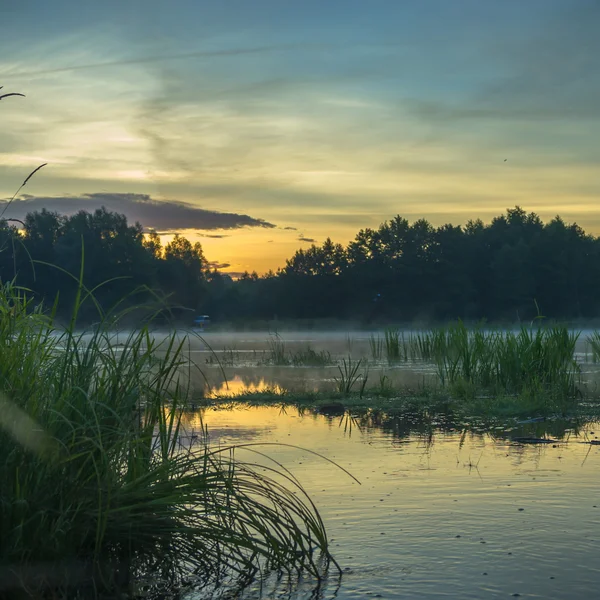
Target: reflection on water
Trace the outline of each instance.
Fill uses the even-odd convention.
[[[370,598],[510,598],[517,594],[524,598],[580,599],[596,597],[600,579],[596,548],[600,540],[600,501],[597,490],[600,479],[600,423],[524,422],[489,430],[481,423],[460,421],[449,415],[415,414],[401,417],[373,411],[323,415],[294,409],[241,407],[230,410],[207,409],[188,415],[185,428],[199,430],[202,424],[208,427],[211,443],[280,442],[287,446],[267,446],[262,450],[292,470],[312,497],[326,522],[335,556],[345,571],[338,591],[333,582],[326,583],[317,597],[347,599]],[[289,445],[302,447],[330,458],[359,478],[361,486],[325,460]],[[306,581],[295,593],[294,598],[309,598],[313,587]],[[259,597],[259,590],[248,590],[243,597]],[[281,597],[273,590],[262,597]],[[543,438],[552,439],[549,444],[534,443]]]
[[[245,376],[235,375],[230,379],[222,379],[212,386],[209,394],[214,397],[221,396],[236,396],[244,393],[261,392],[266,392],[268,391],[279,394],[283,393],[285,389],[277,383],[266,380],[261,376],[255,375]]]
[[[263,392],[270,391],[280,393],[285,391],[302,392],[331,391],[337,388],[336,378],[341,377],[337,366],[322,367],[262,366],[253,366],[241,365],[232,367],[202,366],[202,374],[192,369],[193,384],[198,389],[203,389],[206,397],[233,396],[247,392]],[[438,381],[432,367],[422,365],[380,366],[366,365],[360,367],[359,374],[367,376],[367,388],[380,386],[383,379],[386,386],[417,389],[428,384],[434,384]]]

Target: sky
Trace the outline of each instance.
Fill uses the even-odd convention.
[[[166,242],[177,231],[202,244],[207,257],[232,273],[278,269],[296,250],[327,239],[346,244],[361,228],[374,227],[398,214],[412,221],[424,217],[436,226],[449,222],[457,225],[475,217],[487,221],[516,204],[549,220],[557,214],[600,235],[600,68],[600,0],[165,0],[1,0],[0,91],[26,94],[0,100],[0,201],[9,200],[32,169],[48,162],[24,187],[3,216],[16,218],[43,207],[65,213],[105,206],[160,232]]]

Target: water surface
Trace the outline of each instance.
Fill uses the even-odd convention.
[[[289,447],[266,446],[264,450],[294,472],[313,499],[327,526],[333,553],[345,572],[339,588],[330,580],[317,597],[345,600],[363,598],[506,598],[585,599],[599,596],[600,572],[597,548],[600,541],[600,447],[586,443],[600,437],[600,423],[571,427],[558,423],[515,425],[513,431],[466,429],[466,425],[418,417],[397,418],[303,415],[295,409],[238,407],[232,410],[208,410],[188,416],[187,429],[200,428],[201,419],[208,427],[212,444],[268,443],[277,442],[301,446],[331,458],[360,480],[361,486],[327,462],[307,452]],[[540,445],[518,444],[509,438],[551,435],[558,443]],[[298,599],[311,597],[312,587],[307,581],[291,596]],[[266,590],[262,597],[281,597],[281,590]],[[250,589],[244,597],[260,597],[259,591]]]

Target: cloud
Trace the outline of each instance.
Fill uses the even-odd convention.
[[[140,222],[146,229],[151,228],[164,232],[186,229],[208,230],[221,229],[229,230],[246,227],[275,228],[276,226],[264,220],[243,214],[220,212],[196,207],[192,204],[170,200],[156,200],[145,194],[123,193],[91,193],[75,196],[57,196],[51,197],[24,195],[9,206],[6,212],[6,217],[22,218],[28,213],[45,209],[63,214],[72,214],[82,209],[91,211],[103,206],[112,211],[125,214],[130,222]]]
[[[296,227],[287,226],[282,228],[284,230],[298,231]]]
[[[218,239],[232,237],[228,234],[208,234],[198,233],[199,237]]]
[[[316,240],[312,238],[306,237],[302,235],[301,234],[298,238],[299,241],[311,243],[316,243]]]
[[[83,71],[113,67],[162,62],[194,58],[208,58],[212,59],[220,57],[234,57],[242,55],[262,54],[280,51],[289,51],[306,48],[306,44],[281,44],[283,45],[259,46],[253,47],[216,50],[209,50],[151,56],[142,56],[134,58],[126,58],[103,62],[97,62],[38,70],[24,70],[11,73],[11,78],[28,78],[66,72]]]
[[[210,261],[209,260],[208,265],[211,269],[218,269],[216,270],[227,268],[231,266],[231,263],[226,262]]]

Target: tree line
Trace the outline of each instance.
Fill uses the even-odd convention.
[[[155,302],[171,308],[170,316],[191,322],[194,313],[208,313],[216,321],[243,321],[279,319],[345,319],[365,323],[430,321],[460,318],[466,320],[529,320],[539,314],[558,319],[600,317],[600,240],[575,224],[567,224],[558,216],[545,224],[538,215],[515,206],[485,225],[480,219],[468,221],[465,226],[443,225],[436,228],[423,218],[411,223],[399,215],[375,228],[363,228],[346,247],[327,238],[323,244],[298,250],[280,270],[262,276],[247,272],[237,281],[210,267],[200,244],[178,235],[164,247],[156,232],[145,233],[140,224],[130,225],[125,216],[102,209],[65,216],[44,210],[28,214],[20,228],[7,221],[0,222],[0,279],[13,280],[46,302],[68,315],[80,277],[101,306],[107,308],[120,302],[123,309]],[[90,301],[81,318],[93,320],[97,311]]]

